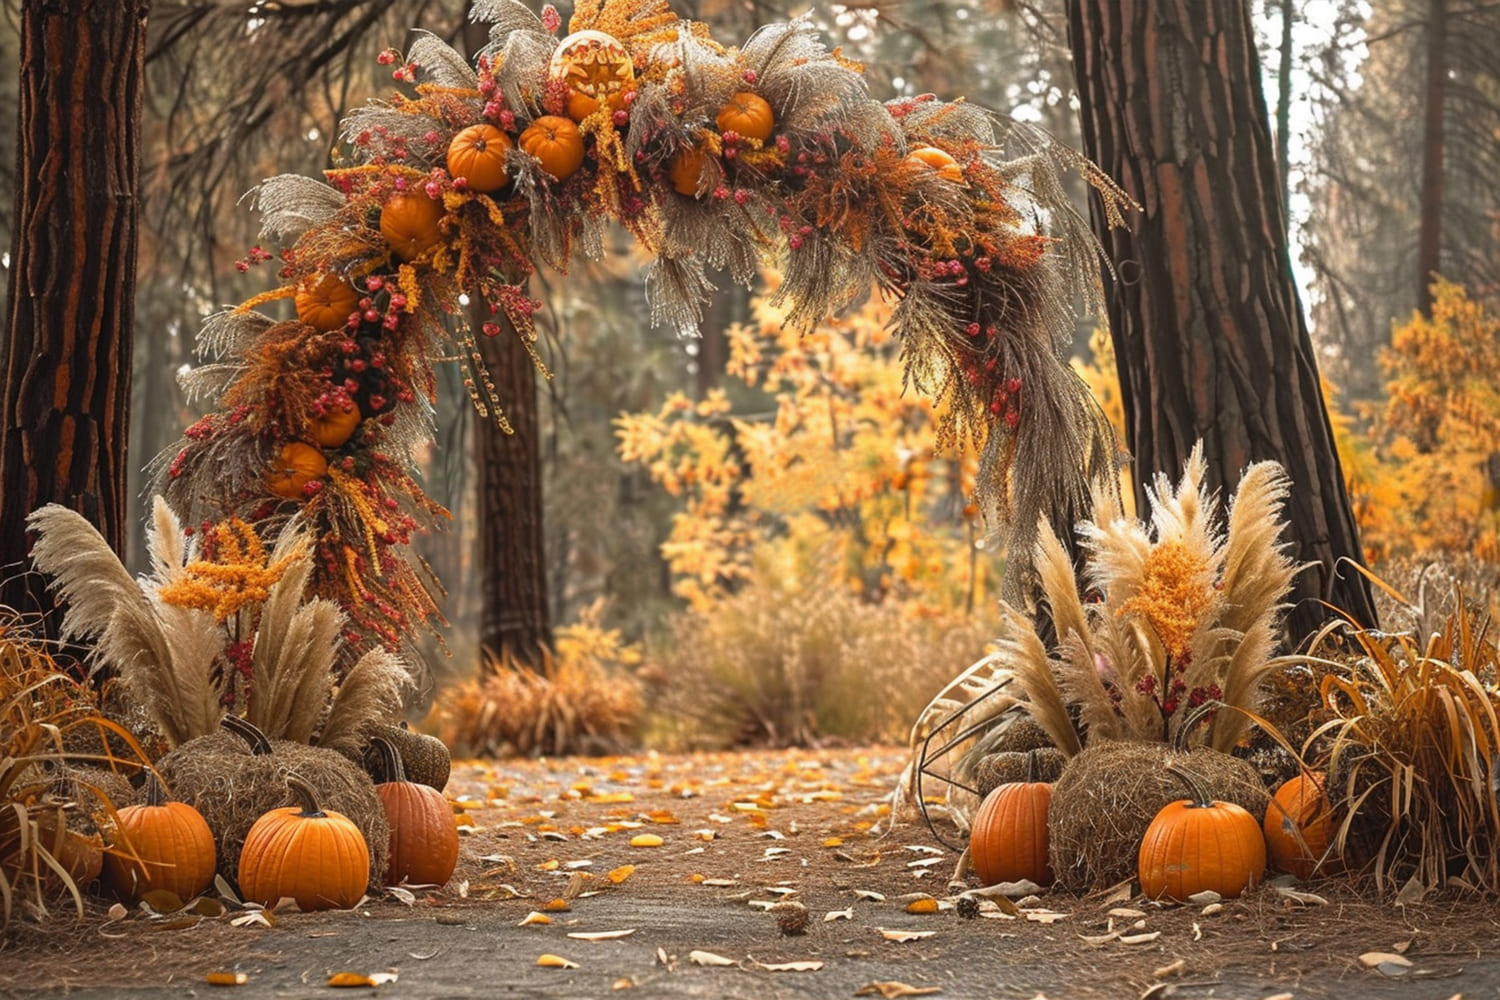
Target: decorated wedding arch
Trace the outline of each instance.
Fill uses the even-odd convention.
[[[764,264],[779,269],[788,322],[807,329],[877,289],[897,301],[892,322],[902,345],[908,385],[941,401],[942,438],[979,444],[981,463],[975,501],[1024,553],[1041,514],[1082,509],[1093,477],[1113,471],[1113,441],[1092,399],[1065,362],[1077,304],[1096,287],[1096,247],[1085,222],[1067,208],[1058,173],[1079,168],[1115,217],[1123,197],[1084,160],[1034,130],[968,103],[926,95],[883,102],[870,98],[859,67],[823,45],[806,22],[766,25],[736,49],[713,40],[705,25],[677,18],[662,0],[580,0],[565,33],[550,5],[539,16],[515,0],[478,0],[471,9],[491,30],[473,65],[435,36],[420,32],[404,62],[387,52],[404,91],[351,112],[340,125],[348,162],[316,178],[276,175],[255,189],[265,242],[280,245],[279,256],[256,247],[251,262],[280,262],[278,287],[207,319],[198,340],[205,363],[183,376],[189,394],[217,402],[159,462],[164,494],[190,525],[241,520],[272,536],[295,515],[316,537],[315,591],[344,608],[351,647],[399,647],[440,619],[431,581],[411,551],[412,536],[446,515],[413,478],[415,451],[431,439],[436,364],[456,358],[474,406],[508,431],[504,407],[478,354],[476,337],[519,335],[540,367],[528,278],[539,265],[565,269],[574,254],[601,255],[608,224],[623,225],[652,257],[646,276],[653,323],[692,333],[711,289],[709,267],[748,285]],[[491,318],[469,330],[470,302]]]

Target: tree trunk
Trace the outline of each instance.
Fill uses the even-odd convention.
[[[1424,93],[1422,169],[1421,173],[1417,308],[1425,316],[1430,316],[1432,304],[1431,283],[1441,272],[1441,251],[1444,190],[1445,99],[1448,69],[1446,54],[1447,34],[1447,0],[1429,0],[1426,30],[1426,67]]]
[[[543,650],[551,647],[551,636],[544,542],[537,370],[524,344],[507,322],[496,337],[479,337],[480,350],[514,433],[506,434],[490,420],[480,419],[476,426],[479,504],[480,561],[477,574],[481,594],[480,649],[523,666],[540,667]]]
[[[1367,624],[1375,620],[1368,584],[1342,560],[1362,561],[1360,545],[1320,389],[1315,359],[1291,274],[1284,217],[1248,10],[1243,0],[1067,0],[1086,152],[1144,208],[1125,229],[1108,229],[1096,204],[1095,227],[1116,270],[1104,277],[1130,447],[1136,459],[1136,500],[1141,511],[1152,471],[1177,479],[1195,440],[1203,439],[1211,486],[1232,491],[1247,463],[1268,458],[1282,463],[1294,483],[1286,508],[1293,558],[1317,565],[1298,576],[1287,630],[1294,641],[1313,631],[1329,614],[1317,601],[1325,598]]]
[[[1278,187],[1284,208],[1289,203],[1289,194],[1291,110],[1292,89],[1291,84],[1294,50],[1293,30],[1296,16],[1294,0],[1281,0],[1281,35],[1278,50],[1278,79],[1276,117],[1276,152]]]
[[[30,574],[25,517],[37,507],[53,501],[83,513],[116,551],[122,551],[126,530],[127,436],[137,239],[138,143],[148,0],[27,0],[20,13],[21,44],[17,189],[12,242],[3,402],[0,417],[0,602],[23,612],[51,612],[52,602],[45,581]]]

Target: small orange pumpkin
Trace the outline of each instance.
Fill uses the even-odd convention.
[[[674,188],[678,193],[691,197],[700,197],[700,185],[706,184],[709,155],[700,148],[695,147],[679,150],[671,160],[668,169],[668,178]]]
[[[190,804],[167,800],[160,782],[154,772],[148,772],[145,804],[122,807],[117,813],[122,843],[116,843],[117,851],[105,854],[103,866],[104,882],[121,898],[134,902],[149,891],[166,890],[185,901],[196,897],[212,884],[217,865],[214,835],[201,813]]]
[[[363,897],[369,882],[370,855],[362,833],[356,825],[341,813],[321,810],[313,787],[292,773],[285,779],[302,804],[271,810],[255,821],[246,836],[240,856],[238,878],[244,899],[271,906],[284,896],[294,898],[302,911],[352,907]]]
[[[403,883],[443,885],[450,879],[456,866],[459,852],[459,840],[453,810],[437,789],[407,780],[401,758],[392,743],[382,736],[375,736],[371,742],[378,755],[381,780],[375,788],[384,807],[390,827],[390,860],[386,875],[387,885]]]
[[[1262,879],[1266,864],[1266,845],[1259,821],[1238,804],[1210,800],[1197,786],[1195,779],[1174,767],[1168,767],[1191,786],[1193,798],[1174,801],[1160,810],[1147,828],[1138,853],[1138,872],[1142,890],[1151,899],[1169,898],[1182,903],[1196,893],[1211,890],[1226,898],[1235,898]]]
[[[501,130],[485,122],[467,127],[456,134],[449,144],[446,163],[449,174],[454,178],[464,178],[469,189],[483,193],[495,192],[504,187],[508,179],[507,154],[512,145],[510,138]]]
[[[1264,820],[1263,830],[1272,866],[1306,880],[1320,867],[1331,843],[1333,832],[1330,806],[1323,789],[1324,775],[1316,772],[1303,772],[1284,782],[1274,795]]]
[[[739,92],[730,97],[717,116],[716,123],[720,133],[734,132],[743,137],[763,142],[770,138],[774,130],[775,118],[770,105],[759,95],[749,92]]]
[[[557,181],[565,180],[577,171],[584,161],[585,153],[583,137],[573,120],[559,116],[547,115],[536,118],[520,135],[519,144],[523,150],[538,160],[545,171]]]
[[[1040,886],[1050,885],[1054,878],[1049,859],[1048,815],[1053,787],[1049,782],[1026,781],[1002,784],[993,789],[981,804],[973,819],[970,837],[970,859],[976,873],[985,885],[1028,879]]]
[[[909,169],[921,171],[934,170],[940,178],[957,183],[965,183],[964,172],[952,155],[943,150],[930,146],[920,146],[911,150],[903,161]]]
[[[548,79],[562,81],[567,95],[567,115],[577,123],[604,107],[616,112],[626,106],[626,95],[634,91],[636,86],[632,56],[620,41],[603,32],[590,29],[570,34],[560,41],[549,62]]]
[[[411,261],[441,241],[440,225],[445,215],[443,204],[420,191],[401,191],[392,195],[385,201],[380,214],[380,232],[397,256]]]
[[[265,487],[275,495],[299,501],[306,499],[305,487],[308,483],[322,478],[327,472],[327,461],[320,450],[306,443],[298,441],[283,444],[267,468],[264,478]]]
[[[344,326],[358,305],[359,294],[349,282],[334,274],[324,273],[312,282],[299,285],[294,296],[294,303],[298,320],[320,331],[331,331]]]
[[[334,449],[341,447],[350,440],[363,419],[360,409],[351,402],[347,406],[333,405],[321,416],[314,419],[308,426],[308,437],[321,448]]]

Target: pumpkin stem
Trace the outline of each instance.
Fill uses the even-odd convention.
[[[377,735],[371,738],[371,743],[376,753],[378,777],[379,783],[399,783],[407,781],[403,761],[394,744],[385,737]]]
[[[1213,799],[1207,793],[1199,776],[1174,762],[1166,765],[1166,770],[1181,780],[1188,789],[1190,798],[1195,806],[1202,807],[1210,807],[1213,803]]]
[[[159,808],[168,802],[165,789],[157,773],[153,767],[146,771],[145,794],[145,805],[154,808]]]
[[[221,720],[220,724],[222,728],[240,737],[249,747],[254,755],[270,755],[273,749],[269,740],[259,728],[242,717],[232,714],[226,714]]]
[[[302,808],[299,816],[303,818],[320,818],[326,816],[318,801],[317,792],[310,783],[295,773],[289,772],[285,779],[288,785],[298,798]]]

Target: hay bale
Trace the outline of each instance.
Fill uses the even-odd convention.
[[[171,796],[196,807],[215,834],[219,872],[236,884],[240,852],[249,829],[258,818],[272,809],[297,804],[286,782],[287,773],[296,772],[316,790],[322,808],[344,814],[363,832],[371,858],[371,885],[382,885],[388,861],[390,831],[386,815],[369,774],[335,751],[282,740],[269,741],[270,753],[257,753],[240,737],[224,731],[195,738],[179,746],[158,761],[157,769]]]
[[[1167,769],[1173,765],[1191,773],[1211,799],[1237,803],[1261,821],[1270,798],[1254,767],[1246,761],[1204,748],[1184,753],[1165,744],[1107,741],[1089,746],[1070,761],[1054,787],[1049,814],[1049,859],[1059,887],[1079,893],[1112,885],[1135,875],[1140,844],[1149,824],[1164,805],[1191,796],[1182,778]]]
[[[1067,762],[1066,754],[1054,747],[1047,746],[1024,752],[1012,751],[990,754],[979,760],[974,769],[974,777],[979,795],[983,798],[1000,785],[1021,782],[1039,782],[1054,783],[1059,779]]]

